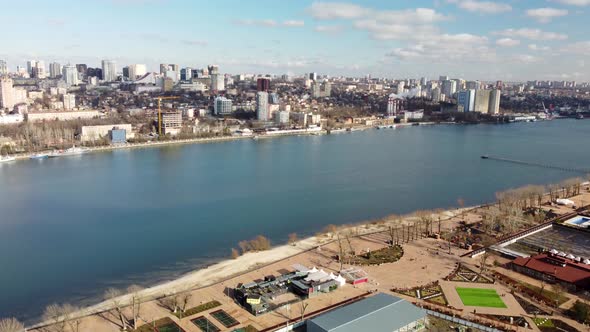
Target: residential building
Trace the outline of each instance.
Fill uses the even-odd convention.
[[[481,82],[479,81],[470,81],[466,82],[466,89],[471,90],[479,90],[481,87]]]
[[[405,91],[405,81],[399,81],[396,87],[396,94],[399,95],[403,94]]]
[[[442,84],[442,93],[449,98],[452,98],[455,93],[457,89],[457,85],[456,81],[450,80],[444,80]]]
[[[319,82],[314,82],[312,85],[312,96],[313,98],[317,98],[330,97],[331,95],[331,84],[328,82],[321,83]]]
[[[33,67],[34,69],[37,65],[37,61],[35,60],[30,60],[28,61],[27,62],[27,72],[29,75],[29,77],[33,77]]]
[[[34,78],[42,79],[46,78],[46,74],[44,61],[33,61],[35,62],[31,62],[31,77]]]
[[[180,74],[180,79],[183,81],[189,81],[191,80],[193,76],[193,72],[192,68],[188,67],[181,69]]]
[[[288,124],[289,122],[290,112],[288,111],[279,111],[274,114],[275,123],[280,124]]]
[[[102,60],[102,77],[103,81],[108,82],[112,82],[117,80],[117,73],[116,62],[111,60]]]
[[[162,113],[162,126],[163,134],[167,135],[168,134],[174,136],[180,133],[182,126],[182,111],[172,111],[170,112]]]
[[[457,100],[457,111],[460,112],[471,112],[474,110],[475,96],[475,90],[463,90],[458,93]]]
[[[41,112],[28,112],[28,121],[31,122],[43,121],[56,120],[65,120],[86,119],[99,117],[102,114],[96,110],[91,110],[89,111],[63,111]]]
[[[212,91],[224,91],[225,89],[225,85],[224,76],[218,73],[213,73],[215,74],[210,74],[210,78],[211,82],[210,89]]]
[[[490,98],[488,114],[495,115],[499,113],[500,106],[500,102],[502,90],[498,89],[495,89],[491,91]]]
[[[0,108],[5,108],[11,110],[15,104],[14,95],[13,80],[7,77],[0,77]]]
[[[227,115],[232,113],[232,100],[228,99],[224,97],[216,97],[214,101],[214,111],[215,115]]]
[[[64,109],[67,110],[71,110],[75,108],[76,106],[76,99],[74,94],[64,94],[63,97],[63,101]]]
[[[62,75],[62,65],[56,62],[52,62],[49,66],[50,78],[57,78],[61,75]]]
[[[309,80],[314,81],[316,81],[318,77],[317,73],[313,72],[309,74]]]
[[[436,102],[444,101],[445,100],[441,99],[441,89],[438,87],[436,87],[431,90],[431,99]]]
[[[307,332],[356,332],[360,331],[383,332],[393,332],[418,331],[426,329],[428,318],[426,311],[415,306],[409,302],[400,298],[384,293],[380,293],[346,306],[340,307],[307,321]]]
[[[259,91],[268,92],[270,89],[270,79],[268,78],[258,78],[257,81],[257,91]]]
[[[268,93],[266,92],[261,91],[256,93],[256,107],[257,119],[260,121],[268,121],[269,119]]]
[[[488,113],[490,102],[491,92],[490,90],[486,90],[480,89],[475,92],[475,98],[474,111],[480,113]]]
[[[78,72],[76,66],[68,64],[68,65],[63,66],[62,73],[64,79],[67,85],[70,86],[78,85],[79,84],[78,77]]]
[[[8,74],[8,70],[6,61],[4,60],[0,60],[0,75],[4,75]]]
[[[139,77],[140,77],[144,76],[147,72],[145,64],[133,64],[128,66],[128,75],[129,79],[134,81],[135,80]]]

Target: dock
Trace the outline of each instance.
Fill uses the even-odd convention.
[[[481,159],[498,161],[505,162],[522,165],[529,166],[558,170],[563,171],[579,173],[586,174],[590,174],[590,169],[567,167],[560,166],[534,162],[525,161],[507,158],[498,157],[494,156],[486,155],[481,155]]]

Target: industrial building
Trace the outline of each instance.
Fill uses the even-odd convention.
[[[125,143],[129,139],[134,137],[131,124],[118,124],[114,125],[107,125],[85,126],[82,127],[81,136],[81,142],[89,142],[99,140],[104,137],[108,137],[112,144]]]
[[[373,296],[349,305],[334,310],[310,320],[307,323],[307,332],[356,332],[360,331],[381,332],[392,332],[419,331],[425,329],[428,321],[427,314],[425,311],[400,298],[382,293]]]

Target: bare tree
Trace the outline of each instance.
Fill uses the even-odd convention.
[[[291,233],[290,235],[289,233],[288,240],[288,244],[295,245],[296,241],[297,243],[298,238],[296,233]]]
[[[188,304],[192,297],[192,294],[189,292],[187,292],[180,295],[180,297],[179,302],[180,300],[181,308],[182,312],[185,312],[187,308]]]
[[[24,330],[24,325],[19,321],[15,318],[6,318],[0,320],[0,332],[23,332]]]
[[[42,316],[44,320],[50,323],[50,325],[44,328],[49,332],[65,332],[67,324],[67,316],[71,311],[69,310],[70,306],[68,305],[51,304],[46,307]]]
[[[132,310],[133,328],[136,329],[138,328],[138,321],[140,316],[140,312],[142,300],[139,294],[139,292],[144,289],[140,286],[136,285],[132,285],[127,288],[127,291],[130,295],[131,293]]]
[[[345,249],[344,251],[342,240],[339,232],[336,232],[337,241],[339,253],[338,256],[338,260],[340,264],[340,271],[342,271],[343,267],[343,261],[345,254]]]
[[[237,259],[240,255],[238,250],[234,248],[231,248],[231,258],[233,259]]]
[[[180,307],[180,298],[177,294],[173,296],[165,297],[158,300],[161,305],[162,306],[167,309],[171,312],[174,313],[178,312],[178,311]]]
[[[304,321],[305,313],[306,310],[309,304],[303,300],[300,303],[301,323],[302,322]]]
[[[123,293],[119,290],[114,288],[110,288],[105,291],[104,296],[105,300],[110,300],[114,307],[111,311],[116,317],[120,320],[122,329],[126,331],[128,323],[127,319],[124,314],[122,304],[119,298]]]

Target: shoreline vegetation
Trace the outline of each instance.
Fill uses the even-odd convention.
[[[233,141],[248,139],[270,139],[278,137],[295,136],[310,136],[325,135],[329,134],[329,130],[323,129],[320,131],[308,131],[279,133],[251,136],[245,136],[231,135],[208,137],[183,138],[177,139],[171,139],[135,142],[130,142],[123,144],[112,145],[90,146],[80,145],[86,149],[87,153],[92,153],[118,150],[142,148],[147,148],[188,144],[194,144],[211,143]],[[37,154],[50,153],[56,150],[40,150],[38,151],[21,153],[9,154],[17,160],[26,160]],[[353,128],[352,132],[374,129],[374,126],[361,126]],[[403,123],[395,125],[398,127],[412,127],[413,123]],[[435,123],[420,123],[420,125],[435,125]],[[439,123],[442,125],[447,125],[451,123]]]

